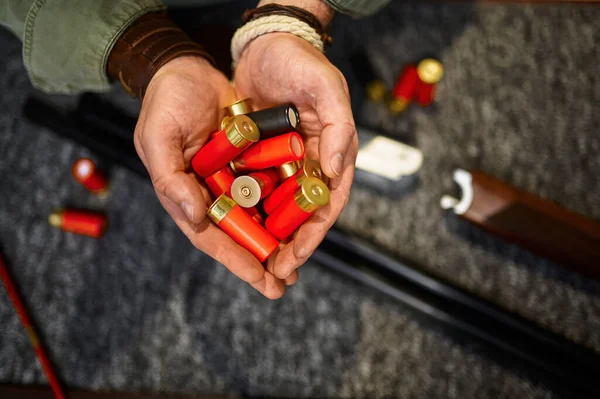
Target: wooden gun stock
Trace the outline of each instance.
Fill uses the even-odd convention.
[[[460,200],[445,195],[440,203],[444,209],[453,209],[456,214],[485,230],[572,270],[596,279],[600,279],[600,223],[582,216],[533,194],[525,192],[476,170],[472,171],[456,170],[453,178],[462,189],[462,196]]]

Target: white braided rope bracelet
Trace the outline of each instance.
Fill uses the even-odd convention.
[[[260,36],[268,33],[279,32],[291,33],[306,40],[314,46],[318,51],[323,51],[324,45],[321,37],[314,28],[305,22],[293,17],[278,15],[271,15],[258,18],[249,22],[237,30],[234,35],[231,44],[231,53],[233,61],[233,66],[237,65],[240,57],[244,49],[251,41]]]

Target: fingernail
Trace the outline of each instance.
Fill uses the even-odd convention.
[[[330,163],[330,166],[336,176],[340,175],[342,169],[343,157],[341,153],[336,153],[333,157]]]
[[[193,222],[194,212],[194,210],[192,206],[186,202],[182,202],[180,205],[180,206],[186,215],[188,219],[192,222]]]

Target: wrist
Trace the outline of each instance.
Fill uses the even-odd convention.
[[[332,21],[335,15],[335,10],[322,0],[261,0],[257,7],[260,7],[269,4],[275,4],[287,6],[293,6],[301,8],[313,14],[319,21],[323,29],[326,30]]]
[[[174,75],[186,76],[192,73],[200,73],[209,79],[206,80],[211,81],[210,77],[216,70],[206,58],[194,55],[183,55],[169,61],[162,66],[156,72],[152,77],[147,87],[147,92],[153,84],[153,83],[165,76]]]
[[[260,36],[276,32],[284,32],[293,34],[308,42],[319,51],[323,52],[332,42],[331,37],[327,34],[326,29],[334,14],[333,9],[320,0],[279,0],[275,1],[269,0],[262,0],[256,9],[246,10],[242,17],[244,25],[235,32],[231,44],[231,51],[234,68],[239,60],[246,46],[255,39]]]
[[[123,32],[115,44],[109,56],[107,64],[107,73],[113,80],[119,80],[125,90],[130,94],[142,98],[151,80],[160,69],[174,59],[185,56],[192,56],[212,60],[200,45],[194,42],[163,13],[148,13],[137,20]]]
[[[173,59],[164,64],[155,74],[153,78],[166,74],[174,73],[185,72],[192,68],[196,70],[201,69],[206,73],[218,72],[209,61],[204,57],[193,55],[183,55]]]

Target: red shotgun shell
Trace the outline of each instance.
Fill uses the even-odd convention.
[[[102,171],[97,168],[95,163],[91,159],[85,158],[79,158],[74,163],[72,167],[72,174],[75,180],[84,186],[89,191],[96,194],[103,194],[107,193],[109,185],[106,177]]]
[[[398,78],[392,91],[392,98],[388,105],[389,109],[393,112],[398,113],[404,111],[416,95],[419,82],[419,78],[416,65],[410,64],[404,68]]]
[[[248,98],[239,100],[229,105],[225,108],[227,115],[223,119],[221,123],[221,129],[224,129],[227,124],[234,116],[248,114],[251,110],[250,102]]]
[[[210,206],[207,212],[212,221],[216,224],[237,243],[252,253],[260,262],[264,262],[278,247],[278,241],[247,213],[230,198],[224,193]]]
[[[374,80],[367,83],[365,87],[365,93],[368,100],[372,102],[378,102],[385,98],[385,93],[386,95],[387,88],[385,84],[382,80]]]
[[[418,104],[425,107],[430,105],[433,103],[435,96],[436,85],[427,83],[421,82],[419,88],[416,100]]]
[[[103,236],[108,226],[108,222],[106,216],[100,213],[73,209],[61,209],[56,211],[49,216],[49,223],[53,226],[61,229],[64,231],[95,238],[99,238]]]
[[[303,166],[294,176],[295,177],[286,180],[273,191],[273,193],[266,198],[263,203],[263,208],[266,214],[270,214],[287,198],[293,196],[294,192],[300,187],[305,179],[309,177],[315,177],[327,183],[328,178],[323,173],[318,162],[313,160],[308,160]]]
[[[249,113],[246,115],[255,122],[260,132],[261,138],[262,140],[271,138],[281,134],[296,131],[300,121],[299,112],[293,103],[288,103],[272,107]]]
[[[442,79],[444,72],[443,65],[437,60],[430,58],[426,58],[419,63],[417,67],[417,71],[419,79],[420,80],[417,95],[417,102],[422,106],[427,106],[431,104],[435,97],[436,83]]]
[[[444,70],[443,66],[440,61],[432,58],[426,58],[419,62],[417,69],[418,76],[421,81],[425,83],[431,84],[435,84],[441,80],[444,74]]]
[[[207,177],[205,180],[205,182],[215,197],[216,198],[225,193],[229,196],[231,196],[231,187],[236,177],[235,175],[229,166],[225,166],[224,168]]]
[[[245,208],[244,211],[248,214],[257,222],[261,225],[263,225],[264,221],[263,217],[259,211],[256,207],[251,207],[249,208]]]
[[[280,180],[277,171],[273,169],[266,169],[266,170],[254,172],[246,176],[241,176],[236,178],[231,187],[231,197],[239,206],[246,208],[255,206],[262,199],[271,194],[279,182]]]
[[[328,204],[330,197],[330,193],[326,184],[317,178],[311,177],[305,179],[300,188],[297,189],[293,196],[286,198],[267,218],[265,224],[266,229],[278,239],[283,240],[287,238],[310,217],[315,210]]]
[[[301,136],[295,132],[292,132],[261,141],[253,145],[234,159],[231,163],[232,168],[234,172],[239,173],[250,170],[260,170],[278,166],[288,162],[297,161],[303,159],[305,150]]]
[[[259,131],[255,124],[251,119],[244,115],[236,115],[232,119],[225,128],[217,133],[212,140],[208,141],[196,154],[193,158],[191,163],[194,170],[201,177],[206,178],[224,167],[237,156],[253,143],[259,141]]]

